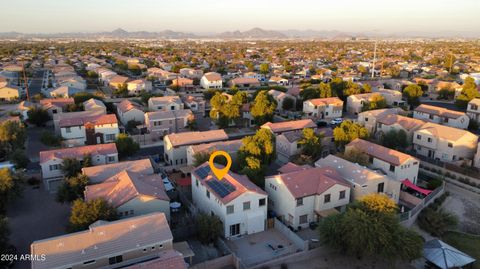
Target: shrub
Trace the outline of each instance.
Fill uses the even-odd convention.
[[[48,146],[55,147],[59,147],[61,144],[62,138],[48,131],[43,131],[40,138],[40,141],[44,144]]]

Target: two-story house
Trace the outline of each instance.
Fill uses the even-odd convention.
[[[74,269],[81,268],[89,269],[98,268],[119,268],[151,260],[157,257],[166,250],[173,250],[173,237],[166,216],[162,213],[154,213],[147,215],[113,221],[100,220],[90,225],[89,229],[82,231],[35,241],[31,245],[31,254],[35,257],[46,257],[31,260],[31,269],[59,269],[70,268]]]
[[[410,155],[361,139],[357,138],[345,146],[345,153],[348,154],[354,150],[364,153],[369,156],[369,163],[368,167],[372,169],[380,169],[391,178],[401,181],[408,179],[415,184],[417,180],[420,161]]]
[[[401,130],[407,134],[408,141],[411,142],[413,138],[413,133],[420,128],[426,123],[421,120],[403,116],[395,114],[390,114],[376,119],[377,124],[376,131],[377,129],[376,135],[379,136],[387,133],[393,130],[397,132]]]
[[[378,171],[373,170],[333,155],[328,156],[318,160],[315,164],[316,167],[326,168],[331,167],[335,169],[339,174],[343,178],[352,184],[352,197],[354,200],[358,200],[367,195],[375,193],[382,193],[386,195],[397,203],[398,203],[400,194],[401,182],[391,178]]]
[[[303,228],[308,227],[310,222],[317,222],[323,217],[327,216],[333,212],[343,211],[345,207],[350,201],[350,192],[351,184],[340,176],[338,172],[332,167],[322,167],[324,168],[312,167],[306,168],[289,163],[298,169],[289,169],[289,172],[276,175],[265,178],[265,189],[268,194],[269,200],[269,208],[287,225],[295,228],[299,227]]]
[[[281,163],[286,163],[290,161],[296,155],[300,154],[302,150],[302,146],[299,142],[303,137],[303,133],[300,129],[295,131],[290,131],[286,132],[276,135],[275,143],[276,147],[277,160]],[[332,128],[325,127],[314,130],[317,135],[321,135],[322,154],[320,155],[325,156],[335,152],[335,148],[333,136],[333,132]]]
[[[399,91],[389,90],[382,89],[375,92],[351,95],[347,97],[347,101],[346,110],[350,113],[356,115],[363,111],[364,104],[368,103],[373,96],[379,94],[385,98],[387,105],[393,106],[397,106],[403,104],[402,95]]]
[[[343,101],[336,97],[331,97],[329,98],[320,98],[307,100],[303,102],[303,111],[306,117],[309,118],[323,120],[327,120],[342,117],[343,107]]]
[[[142,106],[135,102],[126,99],[116,105],[117,111],[117,113],[118,117],[123,125],[125,126],[127,125],[129,121],[134,121],[139,122],[143,124],[145,120],[145,114],[143,110]]]
[[[67,119],[63,119],[59,121],[60,133],[62,138],[65,140],[64,143],[69,146],[82,145],[89,145],[109,143],[114,142],[118,136],[119,132],[118,124],[116,116],[113,114],[102,115],[85,117],[79,117]]]
[[[271,123],[273,122],[268,122],[262,125],[261,128],[270,130],[273,134],[280,134],[286,132],[298,130],[302,130],[305,128],[313,128],[313,129],[317,128],[317,125],[310,119],[304,119],[300,120],[288,121],[281,122]]]
[[[195,115],[203,117],[205,116],[206,103],[205,99],[201,96],[199,96],[187,95],[183,97],[183,101],[185,105],[185,107],[191,110]]]
[[[45,187],[47,190],[56,191],[60,180],[63,179],[64,174],[62,170],[62,163],[65,158],[74,158],[82,163],[86,157],[90,157],[93,166],[118,162],[118,152],[115,143],[109,143],[111,144],[91,145],[78,147],[57,149],[45,151],[41,151],[39,154],[39,163],[41,167],[42,177],[44,181]]]
[[[415,108],[413,116],[414,118],[419,119],[426,121],[448,126],[455,128],[463,129],[467,129],[469,125],[469,118],[465,112],[461,112],[447,109],[445,108],[439,107],[423,104]]]
[[[100,100],[94,98],[90,98],[90,99],[82,103],[85,111],[89,111],[98,110],[103,112],[103,114],[107,114],[107,109],[104,103]]]
[[[197,154],[204,153],[211,153],[219,150],[227,152],[231,156],[232,162],[235,162],[237,158],[237,153],[242,145],[241,139],[236,140],[222,141],[217,142],[194,145],[187,147],[187,163],[189,166],[193,166],[196,160],[195,158]]]
[[[46,109],[48,113],[52,118],[54,114],[59,114],[63,112],[66,108],[69,104],[70,105],[74,104],[74,99],[72,98],[48,98],[40,100],[40,104],[45,111]]]
[[[188,146],[221,141],[225,141],[229,138],[223,129],[221,130],[214,130],[199,132],[190,132],[174,133],[164,136],[164,154],[165,162],[170,165],[177,166],[187,166],[187,148]]]
[[[184,108],[184,105],[179,96],[165,96],[163,97],[153,97],[148,100],[148,106],[149,110],[154,111],[168,111],[179,110]]]
[[[181,75],[184,77],[192,79],[200,79],[203,75],[203,71],[200,69],[185,68],[181,68],[179,71],[180,75]]]
[[[413,142],[414,150],[419,154],[432,159],[440,160],[446,162],[452,162],[466,160],[473,160],[476,151],[478,140],[478,136],[468,131],[433,123],[427,123],[414,133]]]
[[[203,75],[200,81],[200,84],[203,89],[221,89],[223,83],[222,78],[220,74],[215,72],[210,72]]]
[[[161,111],[149,112],[145,113],[145,124],[149,133],[150,133],[155,137],[161,139],[166,135],[172,133],[176,133],[185,131],[188,127],[188,123],[194,119],[194,115],[190,109],[180,109],[182,110],[165,111]]]
[[[250,181],[246,176],[236,174],[230,171],[220,180],[213,175],[208,162],[207,162],[193,169],[191,178],[192,194],[192,198],[193,202],[199,210],[205,213],[215,215],[222,221],[223,227],[224,237],[228,238],[260,232],[265,230],[267,215],[267,193]]]
[[[229,84],[231,87],[235,87],[239,89],[249,89],[253,87],[257,87],[260,86],[260,82],[259,80],[255,78],[239,77],[237,78],[235,78],[230,81]]]
[[[275,101],[277,102],[277,106],[276,110],[279,111],[283,111],[283,106],[284,100],[286,100],[288,98],[292,99],[294,102],[294,107],[295,105],[296,98],[289,94],[284,92],[272,89],[268,91],[268,94],[272,96]]]
[[[480,123],[480,98],[475,98],[471,100],[470,100],[467,106],[466,114],[469,116],[470,120]]]
[[[391,114],[395,115],[400,113],[402,110],[399,108],[384,108],[386,109],[382,109],[370,110],[359,113],[357,118],[357,122],[366,128],[370,134],[373,134],[377,132],[377,119],[382,118],[386,116]]]

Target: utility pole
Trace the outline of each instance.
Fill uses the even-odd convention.
[[[450,63],[449,74],[453,73],[452,72],[453,60],[453,55],[451,52],[450,57]]]
[[[24,62],[22,62],[22,66],[23,74],[25,89],[26,91],[27,101],[30,101],[30,98],[28,88],[28,83],[26,75],[25,67]]]
[[[372,66],[371,78],[374,78],[375,74],[375,70],[376,58],[377,42],[375,39],[374,48],[374,55],[373,59]]]

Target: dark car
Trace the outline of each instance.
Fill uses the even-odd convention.
[[[328,126],[328,123],[324,121],[317,121],[317,123],[316,124],[318,128],[319,126],[319,128]]]

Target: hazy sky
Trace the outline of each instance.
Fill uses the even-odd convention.
[[[315,0],[245,0],[241,1],[217,0],[97,0],[1,0],[0,32],[15,31],[29,33],[85,32],[110,31],[120,27],[129,31],[141,30],[152,31],[171,30],[193,32],[220,32],[230,30],[247,30],[253,27],[276,30],[295,29],[398,32],[411,31],[436,32],[453,31],[471,31],[480,33],[480,0]]]

